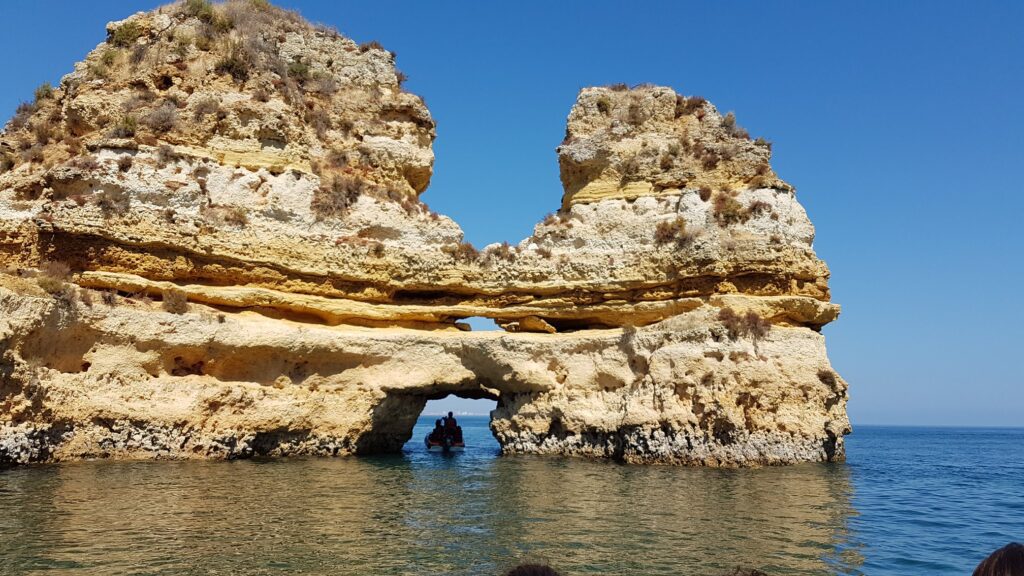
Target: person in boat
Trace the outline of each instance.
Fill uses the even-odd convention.
[[[458,425],[456,420],[454,416],[453,417],[453,412],[449,411],[446,418],[444,420],[444,425],[446,430],[452,432],[456,429]]]
[[[463,444],[463,432],[461,426],[456,426],[456,428],[453,437],[455,444]]]
[[[444,425],[442,423],[442,419],[437,419],[435,423],[435,428],[431,432],[428,439],[432,442],[437,442],[439,443],[443,441],[446,433]]]

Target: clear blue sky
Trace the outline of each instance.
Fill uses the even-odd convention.
[[[832,268],[833,298],[844,306],[843,317],[825,329],[832,363],[851,384],[850,415],[855,424],[1024,425],[1024,300],[1018,293],[1024,283],[1024,173],[1024,2],[776,2],[640,3],[523,1],[515,2],[350,2],[282,0],[312,20],[328,23],[359,42],[377,39],[396,53],[410,90],[423,96],[438,122],[435,176],[423,200],[458,221],[475,244],[522,239],[542,215],[557,208],[561,194],[555,151],[578,89],[592,84],[653,82],[707,97],[722,110],[735,110],[741,125],[775,143],[774,166],[796,189],[818,230],[816,249]],[[55,82],[104,37],[104,23],[159,4],[151,1],[0,2],[1,109],[6,116],[43,81]]]

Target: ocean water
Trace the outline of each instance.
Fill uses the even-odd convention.
[[[434,419],[424,417],[403,454],[383,457],[215,462],[89,462],[16,468],[0,472],[0,574],[390,575],[495,574],[521,560],[545,560],[567,575],[614,574],[716,575],[740,566],[760,568],[770,574],[964,575],[991,551],[1011,540],[1024,540],[1024,429],[943,429],[860,427],[848,439],[848,462],[747,470],[723,470],[623,465],[564,458],[500,457],[485,417],[463,417],[468,451],[449,455],[425,453],[421,440]]]

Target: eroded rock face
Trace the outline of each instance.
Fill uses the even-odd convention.
[[[567,454],[647,462],[726,466],[841,459],[848,426],[845,383],[830,367],[819,330],[840,312],[829,300],[827,267],[813,254],[813,227],[791,189],[769,167],[770,143],[753,139],[709,103],[658,86],[590,88],[581,91],[559,154],[565,193],[561,206],[518,245],[494,245],[476,252],[453,221],[431,211],[417,199],[430,180],[434,124],[420,98],[402,91],[392,55],[376,45],[363,46],[262,3],[234,0],[222,5],[177,4],[108,25],[109,38],[56,87],[22,109],[0,136],[0,464],[87,458],[218,458],[294,454],[338,455],[400,450],[426,400],[452,394],[498,400],[491,427],[506,453]],[[494,318],[506,332],[470,333],[459,320],[474,316]]]

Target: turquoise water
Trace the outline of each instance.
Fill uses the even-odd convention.
[[[219,462],[91,462],[18,468],[0,472],[0,574],[292,574],[347,575],[493,574],[521,559],[544,560],[568,574],[718,574],[739,565],[759,568],[771,574],[968,574],[984,555],[1011,540],[1024,540],[1024,430],[878,428],[861,426],[849,439],[847,464],[813,464],[754,470],[723,470],[630,466],[563,458],[501,457],[484,418],[463,417],[468,451],[453,455],[427,454],[421,439],[434,419],[424,418],[403,454],[389,457]]]

